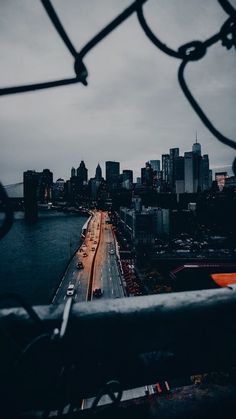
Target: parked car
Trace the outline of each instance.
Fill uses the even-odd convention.
[[[83,257],[87,257],[88,255],[85,251],[83,254]]]

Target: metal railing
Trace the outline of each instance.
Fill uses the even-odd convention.
[[[7,95],[49,88],[78,83],[87,84],[88,71],[84,63],[84,59],[89,52],[100,42],[134,13],[136,13],[141,26],[149,40],[160,50],[172,57],[181,60],[178,75],[179,84],[188,101],[203,123],[213,135],[222,143],[236,150],[236,142],[226,137],[214,126],[196,100],[193,96],[185,80],[184,73],[188,63],[202,59],[205,55],[211,46],[220,41],[223,47],[230,49],[236,46],[236,11],[232,5],[228,0],[218,0],[219,4],[229,16],[223,24],[218,32],[204,41],[195,40],[182,45],[176,50],[174,50],[161,41],[152,31],[147,22],[144,15],[143,6],[149,0],[136,0],[97,34],[91,39],[87,43],[80,51],[77,51],[61,22],[50,0],[40,0],[58,34],[71,54],[74,58],[74,65],[75,77],[66,79],[27,85],[0,88],[0,95]],[[0,237],[7,233],[12,223],[12,212],[8,204],[6,205],[5,212],[6,216],[4,224],[0,227]],[[0,200],[6,200],[6,193],[1,186],[0,191]],[[234,159],[233,166],[234,175],[236,173],[236,159]]]
[[[39,332],[31,315],[21,308],[5,309],[0,311],[1,353],[0,359],[2,407],[15,409],[52,408],[69,403],[78,406],[82,398],[97,395],[107,382],[116,381],[125,389],[136,387],[160,380],[181,377],[213,371],[228,370],[236,366],[235,354],[236,348],[235,330],[236,318],[236,286],[223,289],[196,291],[110,300],[106,300],[106,304],[99,302],[87,302],[66,306],[66,314],[63,306],[38,306],[33,308],[37,316],[41,321]]]
[[[99,394],[106,384],[114,381],[120,383],[123,389],[135,387],[163,378],[179,377],[192,374],[235,367],[235,353],[236,287],[221,289],[112,300],[107,300],[105,304],[99,302],[72,304],[72,300],[65,306],[49,306],[33,307],[33,313],[27,304],[23,304],[27,312],[20,308],[0,310],[0,332],[1,412],[5,418],[9,417],[14,418],[24,410],[61,408],[68,402],[73,406],[79,406],[81,398]],[[49,0],[40,0],[59,35],[74,58],[75,77],[67,79],[22,86],[5,87],[0,89],[0,96],[78,83],[87,84],[88,71],[84,63],[85,56],[100,42],[131,15],[136,12],[140,24],[150,41],[165,53],[181,61],[178,74],[179,83],[187,99],[204,124],[215,137],[224,144],[236,150],[236,143],[222,134],[214,127],[193,96],[185,81],[184,72],[189,62],[202,59],[213,44],[220,41],[227,50],[236,46],[236,11],[228,0],[218,0],[219,4],[229,16],[218,32],[203,42],[196,40],[181,46],[175,51],[167,46],[151,31],[144,16],[143,7],[147,0],[136,0],[96,35],[78,52],[74,46]],[[5,189],[0,184],[0,198],[5,214],[5,219],[0,228],[0,238],[7,234],[13,222],[13,214]],[[232,165],[236,174],[236,159]]]

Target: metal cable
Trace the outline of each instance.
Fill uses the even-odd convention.
[[[216,129],[204,112],[191,93],[185,81],[184,75],[184,71],[188,62],[191,61],[196,61],[204,57],[208,48],[220,40],[223,46],[229,49],[234,46],[236,49],[236,12],[232,5],[226,0],[218,0],[219,3],[230,16],[223,24],[219,32],[215,34],[203,42],[196,40],[183,45],[178,48],[178,51],[173,50],[162,42],[152,31],[145,20],[142,4],[140,2],[137,10],[137,14],[139,22],[146,35],[154,45],[168,55],[182,60],[178,73],[178,80],[183,92],[194,110],[208,130],[222,143],[236,150],[236,142],[224,136],[221,132]],[[233,164],[233,170],[235,170],[235,164]]]
[[[72,56],[76,57],[77,53],[77,52],[71,41],[68,36],[63,26],[54,9],[50,1],[51,0],[41,0],[41,2],[53,24],[58,33],[64,42],[68,49],[72,55]]]
[[[184,72],[186,66],[189,61],[196,61],[204,57],[208,48],[220,40],[223,46],[229,49],[234,46],[236,49],[236,11],[228,0],[218,0],[218,2],[223,9],[229,16],[218,33],[215,34],[203,42],[196,40],[180,46],[177,51],[174,50],[165,44],[152,32],[145,19],[143,11],[143,6],[148,0],[136,0],[97,34],[78,52],[73,45],[53,7],[50,0],[40,0],[58,34],[61,38],[72,55],[75,59],[74,68],[76,76],[72,78],[19,86],[6,87],[0,89],[0,95],[6,95],[26,92],[73,84],[80,82],[87,86],[88,71],[82,60],[86,55],[92,49],[123,22],[135,12],[136,12],[140,24],[146,35],[155,46],[169,56],[182,60],[178,74],[178,79],[183,92],[191,105],[203,123],[214,136],[222,143],[236,150],[236,142],[226,137],[215,128],[191,93],[185,81]],[[4,204],[6,217],[0,229],[0,238],[4,236],[9,230],[13,222],[13,213],[11,209],[7,195],[2,185],[0,183],[0,198]],[[232,167],[236,175],[236,159]]]
[[[122,23],[135,12],[136,12],[139,7],[139,5],[142,5],[148,1],[146,0],[138,0],[140,1],[135,1],[119,15],[113,20],[105,27],[95,36],[82,48],[79,54],[82,58],[94,47]]]
[[[236,149],[236,142],[226,137],[217,130],[203,111],[190,91],[186,83],[184,76],[184,71],[189,61],[183,61],[180,66],[179,68],[178,75],[178,79],[183,92],[191,105],[203,123],[208,129],[219,141],[228,146],[234,149]]]
[[[77,52],[66,32],[52,5],[50,0],[40,0],[48,15],[58,34],[61,38],[72,55],[75,59],[74,68],[77,77],[72,78],[52,81],[33,84],[0,88],[0,96],[5,95],[28,92],[38,90],[72,84],[80,82],[85,85],[87,85],[87,80],[88,72],[82,60],[85,55],[123,22],[134,13],[139,5],[144,3],[148,0],[139,0],[138,3],[135,1],[105,27],[82,48],[80,52]]]

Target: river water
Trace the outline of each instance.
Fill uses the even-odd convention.
[[[14,225],[9,232],[0,242],[0,293],[9,291],[21,293],[32,305],[47,304],[51,301],[54,292],[66,268],[68,261],[80,243],[80,236],[82,228],[87,218],[76,215],[60,213],[49,213],[45,212],[40,214],[39,219],[34,225],[27,225],[24,220],[23,213],[16,213]]]

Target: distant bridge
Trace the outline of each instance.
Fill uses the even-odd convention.
[[[19,183],[12,184],[4,186],[7,193],[10,198],[19,198],[23,197],[23,182],[19,182]]]

